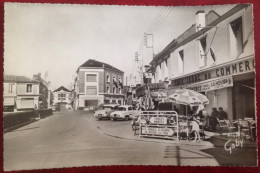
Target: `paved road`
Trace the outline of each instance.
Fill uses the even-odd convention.
[[[183,145],[164,143],[148,142],[128,140],[107,136],[98,128],[102,123],[111,124],[110,130],[113,129],[113,126],[123,124],[122,128],[131,128],[125,124],[130,122],[116,123],[112,121],[96,121],[90,112],[77,111],[73,112],[65,111],[56,113],[52,116],[33,123],[11,132],[4,134],[4,170],[21,170],[47,168],[74,167],[101,165],[198,165],[202,166],[205,165],[216,166],[221,164],[214,156],[214,148],[210,148],[205,146],[197,146]]]

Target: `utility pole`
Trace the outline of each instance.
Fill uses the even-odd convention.
[[[144,34],[144,44],[146,47],[147,48],[152,48],[152,60],[154,57],[154,41],[153,34],[145,33]]]

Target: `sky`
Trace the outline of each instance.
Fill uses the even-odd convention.
[[[152,59],[152,51],[156,54],[163,50],[173,39],[177,37],[195,23],[195,15],[198,10],[205,10],[206,13],[211,10],[215,10],[218,14],[222,15],[229,10],[235,5],[215,6],[175,7],[149,6],[127,6],[105,5],[59,4],[43,4],[13,3],[5,3],[4,46],[4,74],[25,76],[32,78],[34,74],[40,73],[43,76],[48,73],[46,80],[51,82],[52,89],[56,89],[62,85],[70,89],[76,71],[78,67],[89,59],[93,59],[107,63],[125,72],[125,76],[134,73],[134,64],[135,52],[139,51],[139,59],[142,59],[144,65],[149,63]],[[144,33],[149,33],[153,34],[153,44],[154,50],[145,47],[142,43],[144,37]],[[153,32],[150,31],[158,28]]]

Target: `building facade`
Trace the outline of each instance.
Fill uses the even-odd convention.
[[[30,109],[39,108],[39,96],[40,98],[39,89],[40,83],[37,81],[23,76],[5,75],[4,76],[4,110],[8,111],[23,110]]]
[[[57,104],[67,106],[65,105],[70,105],[71,103],[71,91],[66,88],[63,86],[60,87],[53,91],[53,104],[55,105]]]
[[[213,107],[222,107],[228,114],[228,119],[238,119],[246,117],[251,117],[255,118],[255,65],[253,18],[252,6],[243,4],[236,6],[221,16],[214,11],[210,11],[207,15],[204,11],[198,11],[194,17],[195,24],[173,41],[154,58],[150,64],[152,66],[147,70],[153,74],[152,83],[169,83],[168,95],[179,89],[188,88],[204,94],[208,97],[210,104],[205,106],[208,113],[210,113]]]
[[[39,95],[40,93],[39,102],[39,108],[42,109],[47,109],[49,107],[50,103],[50,96],[49,83],[48,83],[41,77],[41,73],[40,73],[33,75],[33,80],[38,81],[39,83]]]
[[[123,104],[124,95],[123,86],[123,82],[124,72],[108,64],[91,59],[87,61],[79,67],[76,73],[75,83],[74,84],[76,96],[75,103],[75,109],[91,109],[97,107],[101,104],[106,103],[116,103]]]

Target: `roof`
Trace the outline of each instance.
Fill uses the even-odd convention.
[[[174,52],[177,48],[189,42],[190,41],[195,39],[202,35],[206,32],[211,29],[215,26],[235,13],[248,6],[248,4],[239,4],[221,16],[218,15],[215,11],[211,10],[206,16],[206,26],[210,26],[211,27],[206,27],[197,32],[196,33],[196,28],[195,24],[194,24],[182,34],[170,43],[158,54],[157,54],[151,62],[152,63],[149,64],[154,65],[159,61],[160,62],[163,60],[168,58],[170,53]]]
[[[62,86],[60,87],[53,91],[53,92],[57,92],[63,90],[63,91],[72,92],[63,86]]]
[[[93,59],[90,59],[88,60],[79,67],[79,68],[82,67],[98,68],[104,68],[118,71],[122,73],[124,72],[106,63],[97,61]]]
[[[9,75],[4,75],[4,82],[8,82],[23,83],[39,83],[38,81],[30,79],[30,78],[23,76]]]

